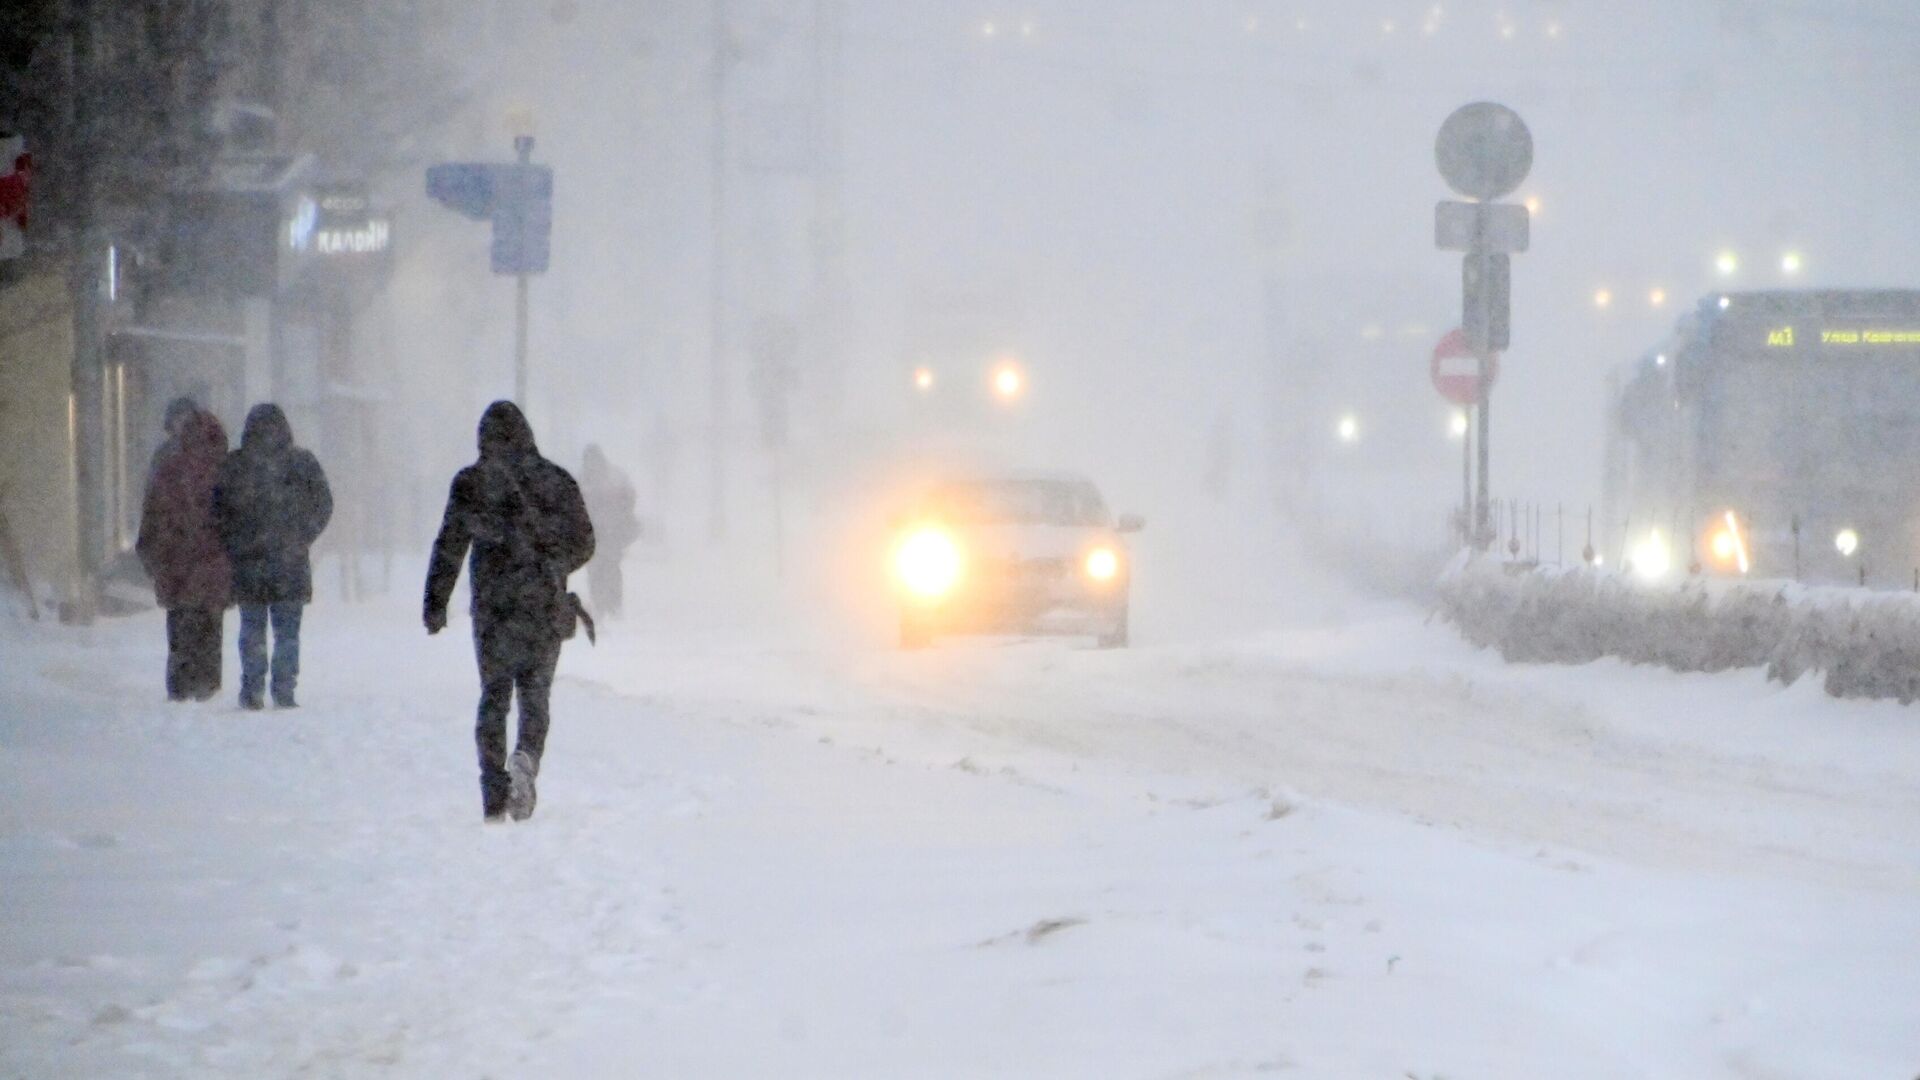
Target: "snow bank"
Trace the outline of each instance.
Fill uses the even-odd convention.
[[[1907,704],[1920,697],[1920,595],[1804,586],[1788,582],[1690,579],[1676,586],[1650,586],[1623,574],[1589,568],[1555,569],[1462,555],[1442,575],[1437,592],[1440,611],[1475,645],[1496,648],[1507,661],[1583,664],[1606,656],[1693,673],[1764,666],[1770,678],[1788,685],[1808,674],[1823,673],[1825,690],[1836,697],[1891,699]]]

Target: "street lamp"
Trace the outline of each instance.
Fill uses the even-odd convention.
[[[1340,416],[1336,428],[1336,435],[1341,442],[1351,444],[1358,441],[1360,434],[1360,427],[1358,417],[1351,413]]]
[[[1667,293],[1664,288],[1656,286],[1649,291],[1648,296],[1648,301],[1650,306],[1657,309],[1663,307],[1667,300]]]
[[[1789,276],[1798,275],[1803,268],[1803,257],[1798,251],[1787,251],[1781,257],[1780,265],[1782,273]]]
[[[1730,277],[1739,270],[1739,259],[1737,253],[1730,251],[1723,251],[1716,256],[1714,263],[1717,273],[1722,277]]]
[[[916,369],[913,378],[916,389],[923,393],[930,392],[935,384],[935,375],[931,369],[923,366]]]
[[[1604,287],[1596,290],[1593,296],[1594,306],[1598,309],[1604,310],[1610,307],[1613,301],[1613,295],[1610,289]]]

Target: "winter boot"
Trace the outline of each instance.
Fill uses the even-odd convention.
[[[241,708],[248,711],[259,711],[265,708],[262,697],[257,694],[248,694],[243,692],[239,700]]]
[[[509,760],[508,767],[510,787],[507,803],[508,813],[514,821],[523,821],[530,817],[534,810],[536,801],[535,778],[538,766],[536,761],[526,750],[515,750]]]

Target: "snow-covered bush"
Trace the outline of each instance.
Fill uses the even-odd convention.
[[[1608,656],[1692,673],[1763,666],[1771,679],[1787,684],[1814,672],[1824,673],[1826,690],[1834,696],[1895,699],[1907,704],[1920,697],[1920,595],[1833,588],[1809,588],[1786,582],[1691,579],[1677,585],[1653,586],[1618,573],[1587,568],[1553,569],[1462,555],[1443,573],[1437,589],[1440,610],[1473,644],[1495,649],[1512,662],[1583,663]]]

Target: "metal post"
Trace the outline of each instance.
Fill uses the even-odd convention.
[[[1490,515],[1489,488],[1490,388],[1491,361],[1484,349],[1476,352],[1479,377],[1479,400],[1477,406],[1477,475],[1474,546],[1479,550],[1487,550],[1494,542],[1493,524]]]
[[[528,341],[529,303],[529,274],[521,273],[516,275],[514,400],[523,412],[530,412]],[[515,148],[519,163],[524,166],[530,164],[534,140],[530,135],[520,135],[515,137]]]
[[[726,534],[726,460],[725,433],[728,411],[728,383],[726,367],[726,203],[727,129],[725,111],[727,69],[731,51],[726,0],[713,0],[711,93],[710,228],[711,253],[709,371],[709,539],[718,540]]]
[[[514,399],[524,412],[530,410],[528,356],[529,275],[519,274],[516,279],[515,352],[515,368]]]
[[[1468,406],[1466,430],[1462,434],[1462,500],[1459,522],[1460,538],[1464,546],[1472,547],[1474,534],[1473,517],[1474,498],[1473,489],[1473,457],[1475,441],[1473,435],[1473,408]]]

